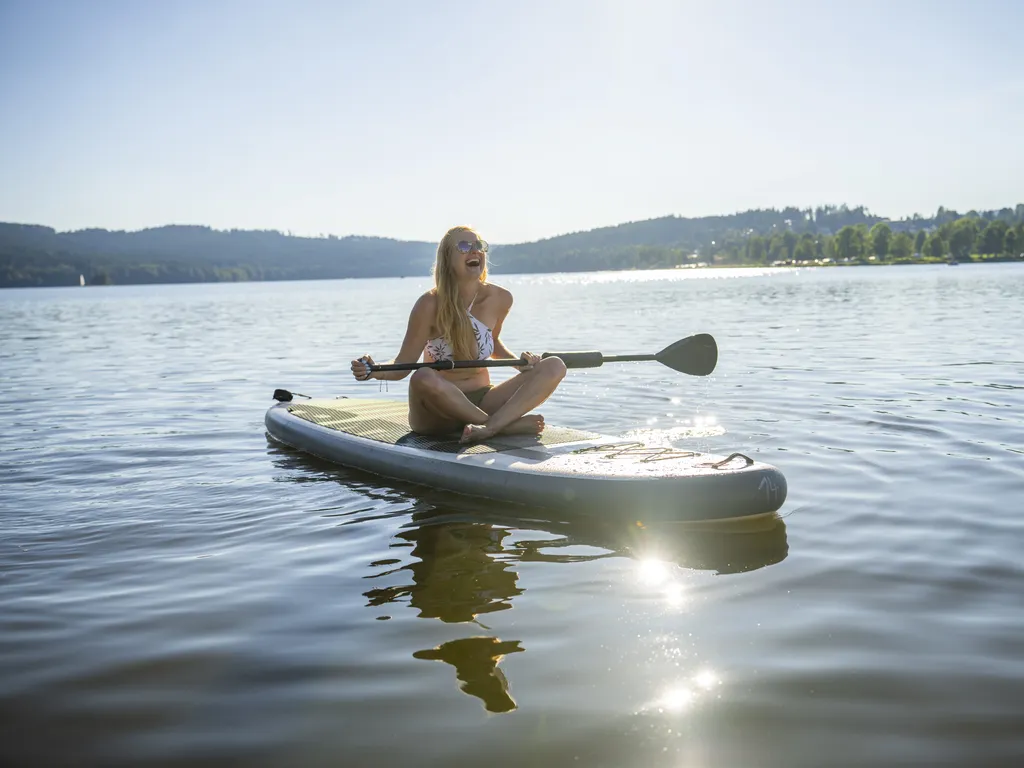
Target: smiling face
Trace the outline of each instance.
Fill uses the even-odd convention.
[[[450,265],[452,272],[456,279],[473,278],[478,280],[486,275],[486,254],[488,247],[485,241],[474,230],[464,229],[453,232],[452,243],[449,251]]]
[[[449,230],[439,243],[432,271],[436,290],[443,295],[454,297],[458,294],[458,285],[475,282],[487,282],[487,256],[488,246],[473,228],[465,226],[456,226]]]

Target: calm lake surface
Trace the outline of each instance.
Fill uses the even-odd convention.
[[[714,376],[696,380],[651,362],[572,372],[542,411],[549,423],[646,438],[689,449],[745,453],[780,467],[790,483],[782,520],[758,530],[661,530],[636,526],[642,509],[623,510],[623,524],[603,526],[391,483],[306,458],[267,440],[262,420],[276,386],[316,396],[405,397],[407,382],[357,384],[347,371],[350,358],[368,352],[383,361],[396,353],[411,304],[430,281],[419,279],[0,291],[0,716],[0,762],[5,765],[700,766],[1021,765],[1024,745],[1024,265],[985,265],[493,276],[517,296],[502,337],[514,350],[649,353],[696,331],[715,335],[722,355]]]

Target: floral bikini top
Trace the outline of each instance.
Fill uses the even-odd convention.
[[[474,297],[467,310],[474,333],[478,349],[478,359],[483,360],[488,358],[494,353],[494,343],[492,331],[470,313],[476,297]],[[436,361],[452,360],[452,347],[444,337],[439,337],[427,341],[424,352]]]

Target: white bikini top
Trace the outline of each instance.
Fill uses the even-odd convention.
[[[470,310],[475,302],[475,296],[467,309],[467,313],[474,331],[478,350],[478,359],[483,360],[488,358],[494,353],[494,344],[492,331],[480,321],[472,315]],[[453,352],[451,346],[443,336],[426,341],[425,352],[436,361],[451,360]]]

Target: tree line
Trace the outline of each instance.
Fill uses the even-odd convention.
[[[1018,218],[1011,217],[988,220],[975,216],[965,216],[916,230],[903,227],[895,228],[891,222],[881,221],[870,227],[862,223],[843,226],[835,235],[806,231],[798,233],[790,229],[769,235],[750,234],[744,238],[731,237],[712,247],[710,255],[718,263],[749,264],[868,263],[923,263],[953,259],[959,261],[1024,259],[1024,223]]]
[[[672,216],[573,233],[528,243],[494,246],[489,258],[495,274],[665,268],[701,265],[760,265],[804,263],[912,263],[955,258],[959,260],[1019,258],[1024,248],[1024,203],[1013,208],[962,214],[940,207],[934,216],[887,220],[860,207],[830,206],[754,210],[728,215],[691,218]],[[110,284],[357,278],[427,275],[433,262],[436,244],[376,237],[299,237],[273,230],[220,230],[199,226],[166,226],[131,232],[96,229],[62,232],[44,226],[0,223],[0,287],[77,285],[81,275],[88,284]]]

